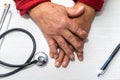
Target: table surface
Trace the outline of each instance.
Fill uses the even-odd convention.
[[[49,57],[49,61],[47,65],[43,67],[39,67],[35,65],[21,71],[11,76],[4,78],[0,78],[2,80],[42,80],[40,79],[47,80],[120,80],[120,63],[119,65],[120,57],[120,52],[116,55],[112,61],[107,69],[107,70],[104,75],[99,78],[96,77],[98,72],[100,68],[112,52],[116,46],[120,43],[120,13],[119,6],[120,0],[105,0],[104,8],[101,12],[97,13],[92,25],[91,30],[88,37],[88,42],[85,43],[84,54],[84,61],[81,62],[76,59],[75,61],[69,63],[69,66],[66,68],[55,68],[54,64],[54,60]],[[27,36],[22,33],[16,32],[17,33],[12,33],[5,37],[4,43],[3,44],[0,50],[0,60],[3,60],[7,62],[12,63],[20,64],[25,62],[25,61],[28,57],[29,56],[32,49],[32,45],[31,40]],[[47,53],[49,56],[49,49],[46,41],[40,30],[34,22],[27,15],[24,17],[20,17],[19,12],[15,9],[15,5],[13,1],[14,0],[0,0],[0,15],[1,17],[4,7],[4,3],[10,3],[11,5],[10,11],[12,12],[12,17],[9,25],[9,29],[15,28],[17,27],[25,29],[31,32],[34,36],[36,40],[37,44],[37,51],[35,52],[43,51]],[[68,6],[72,6],[74,2],[67,0],[51,0],[54,2],[62,4]],[[5,31],[10,15],[10,13],[8,13],[2,30],[0,34]],[[4,67],[0,65],[0,74],[10,71],[11,71],[11,69]]]

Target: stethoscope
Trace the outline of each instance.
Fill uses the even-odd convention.
[[[27,60],[26,60],[24,64],[18,64],[20,65],[16,64],[10,64],[1,60],[0,59],[0,64],[4,66],[11,67],[9,68],[14,68],[16,69],[12,71],[4,74],[0,74],[0,77],[6,77],[14,74],[29,66],[29,65],[36,64],[39,66],[44,66],[48,61],[48,57],[46,53],[44,52],[37,52],[36,54],[36,42],[34,36],[28,31],[24,29],[20,28],[15,28],[8,30],[1,34],[0,37],[0,41],[2,38],[2,43],[6,35],[17,31],[17,32],[21,32],[29,36],[32,41],[33,47],[31,54]],[[6,16],[8,12],[9,7],[10,9],[10,4],[5,5],[6,8],[5,8],[2,16],[0,22],[0,31],[1,29],[3,24]]]

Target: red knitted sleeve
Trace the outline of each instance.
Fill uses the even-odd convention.
[[[96,9],[96,11],[100,11],[102,8],[104,1],[105,0],[72,0],[76,2],[79,1],[88,5]]]
[[[52,0],[14,0],[16,5],[17,10],[19,10],[21,15],[25,15],[23,14],[27,13],[28,10],[40,3],[50,1]]]

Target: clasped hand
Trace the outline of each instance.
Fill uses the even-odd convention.
[[[62,5],[55,4],[50,2],[45,2],[43,3],[42,3],[33,8],[29,11],[31,17],[38,25],[42,31],[48,43],[50,50],[50,57],[55,59],[55,66],[58,67],[62,66],[65,67],[67,66],[70,60],[74,60],[75,54],[76,54],[79,60],[82,61],[83,59],[83,50],[85,39],[87,38],[91,23],[94,17],[94,9],[90,7],[79,2],[73,7],[70,8],[62,6]]]

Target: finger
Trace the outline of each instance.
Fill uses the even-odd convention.
[[[62,33],[65,35],[61,35],[74,47],[76,51],[80,52],[81,50],[82,45],[80,39],[79,39],[69,31],[67,30]]]
[[[72,17],[77,17],[83,14],[85,10],[84,6],[81,6],[77,7],[65,7],[67,12],[68,16],[74,18]]]
[[[78,52],[77,54],[78,60],[83,61],[83,52]]]
[[[75,49],[74,49],[72,45],[69,45],[69,46],[72,51],[73,53]]]
[[[88,35],[88,33],[80,27],[72,22],[70,21],[68,28],[67,26],[68,30],[69,30],[80,38],[82,39],[86,39]]]
[[[70,60],[68,56],[65,55],[64,59],[62,63],[62,67],[64,67],[64,68],[68,66]]]
[[[49,38],[47,38],[47,40],[50,50],[50,57],[52,58],[56,58],[54,59],[58,58],[58,57],[57,44],[56,43],[53,39]]]
[[[63,49],[63,50],[70,59],[73,60],[74,59],[74,55],[71,49],[70,49],[68,44],[65,40],[65,39],[60,36],[56,36],[54,37],[60,48]]]
[[[65,67],[63,68],[67,67],[70,61],[69,57],[65,55],[64,58],[64,60],[62,62],[62,67]],[[69,46],[72,51],[74,51],[74,49],[70,44]]]
[[[56,59],[55,64],[55,65],[58,69],[61,65],[65,55],[65,53],[64,52],[61,48],[59,52],[59,57]]]
[[[83,61],[84,56],[83,58],[83,52],[84,42],[82,40],[82,44],[81,51],[77,52],[76,51],[77,56],[80,61]]]

